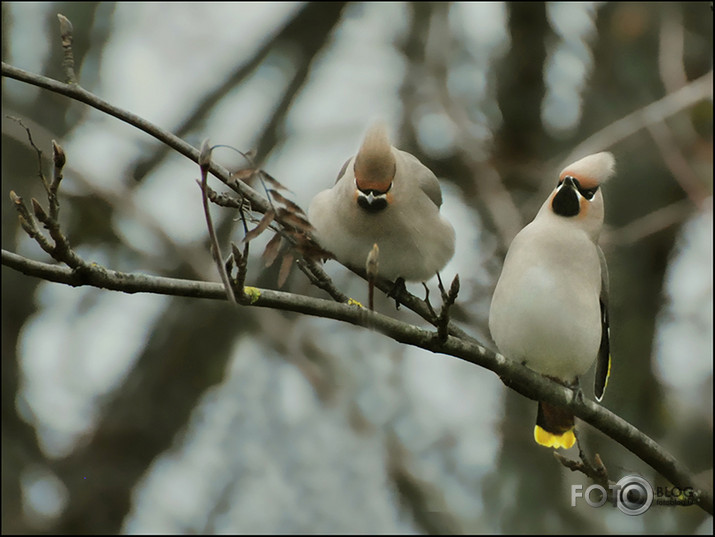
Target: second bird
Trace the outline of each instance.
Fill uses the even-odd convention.
[[[516,236],[510,246],[494,293],[490,310],[489,325],[493,339],[502,353],[563,384],[574,385],[596,360],[595,394],[598,400],[602,398],[610,369],[608,313],[608,274],[604,255],[597,244],[604,217],[604,206],[600,185],[614,174],[614,157],[609,153],[603,152],[587,156],[568,166],[561,172],[557,186],[542,206],[535,219]],[[540,445],[557,448],[569,448],[575,443],[574,416],[568,409],[540,402],[533,436]]]
[[[402,278],[407,281],[425,282],[439,272],[454,255],[455,233],[453,227],[440,213],[442,195],[437,177],[414,156],[391,146],[384,123],[375,123],[367,132],[357,154],[345,163],[333,187],[317,194],[310,204],[308,215],[316,236],[322,247],[333,253],[338,261],[351,267],[364,268],[368,255],[376,243],[379,248],[379,275],[392,281]]]

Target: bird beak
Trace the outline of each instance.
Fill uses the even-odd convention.
[[[563,185],[562,183],[562,188],[566,186],[567,186],[574,190],[578,190],[578,189],[575,184],[573,179],[571,176],[567,176],[564,180]]]
[[[378,212],[386,208],[389,204],[388,197],[388,193],[392,187],[392,182],[385,192],[372,189],[364,190],[360,189],[356,182],[355,186],[356,190],[358,204],[365,210],[372,213]]]

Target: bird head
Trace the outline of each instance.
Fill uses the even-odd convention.
[[[361,208],[369,212],[378,212],[387,207],[391,200],[388,194],[391,188],[396,171],[396,160],[387,133],[387,129],[384,123],[379,122],[372,125],[367,132],[354,161],[353,168],[355,179],[355,193],[357,202]]]
[[[600,186],[615,173],[615,161],[613,155],[607,152],[599,152],[585,157],[567,166],[560,174],[557,186],[547,201],[546,205],[555,216],[571,220],[597,238],[602,225],[604,216],[604,205]]]

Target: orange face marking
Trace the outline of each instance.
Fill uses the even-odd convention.
[[[354,165],[355,178],[358,188],[364,191],[371,190],[382,192],[388,191],[392,183],[395,173],[395,165],[388,169],[383,166],[376,165],[368,162],[369,165],[362,166]]]
[[[390,177],[383,179],[370,178],[368,179],[360,177],[356,173],[356,183],[359,189],[365,191],[372,190],[380,192],[386,192],[390,186],[392,181]]]
[[[585,198],[581,197],[580,200],[580,209],[577,218],[582,219],[586,218],[586,216],[589,210],[590,205],[590,201]]]
[[[581,174],[577,174],[572,172],[567,169],[562,172],[559,177],[560,181],[564,180],[566,176],[571,176],[578,180],[580,186],[584,189],[589,189],[597,187],[601,184],[592,177]]]

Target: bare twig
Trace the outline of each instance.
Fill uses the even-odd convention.
[[[71,248],[68,240],[61,231],[58,219],[59,211],[59,205],[57,197],[58,190],[62,176],[62,170],[66,159],[63,149],[53,140],[53,153],[54,171],[52,183],[48,183],[42,171],[42,152],[37,148],[32,140],[31,131],[18,120],[28,134],[29,142],[36,151],[38,156],[39,175],[47,195],[50,209],[48,214],[36,199],[31,199],[34,217],[28,211],[21,197],[11,190],[10,197],[17,211],[21,225],[31,238],[35,240],[42,249],[56,259],[77,270],[83,270],[87,265]],[[49,232],[54,244],[53,246],[36,225],[35,218],[40,221]]]
[[[77,85],[64,84],[55,80],[19,69],[2,62],[2,75],[11,78],[58,93],[83,103],[108,114],[143,131],[164,143],[179,153],[198,163],[199,151],[176,136],[139,116],[108,103],[97,96]],[[263,213],[268,210],[269,204],[267,200],[244,182],[232,180],[230,172],[212,161],[209,171],[228,186],[250,202],[253,210]]]
[[[308,259],[304,259],[297,262],[298,267],[305,273],[313,285],[327,292],[335,301],[343,303],[349,302],[350,298],[339,290],[328,276],[318,264],[317,262]]]
[[[207,138],[202,142],[199,158],[199,164],[201,172],[201,180],[200,185],[202,193],[202,202],[211,244],[212,255],[225,288],[228,301],[235,304],[236,300],[231,283],[226,270],[220,251],[220,247],[213,224],[210,213],[207,189],[207,177],[211,159],[211,147]]]
[[[24,125],[23,121],[19,118],[11,116],[6,116],[10,119],[18,123],[26,132],[30,146],[34,149],[37,155],[38,163],[38,175],[46,191],[49,192],[49,185],[42,171],[42,151],[38,148],[34,142],[30,128]]]
[[[443,298],[443,304],[438,318],[436,323],[437,327],[438,338],[442,341],[446,340],[449,332],[448,330],[449,320],[449,309],[455,302],[459,292],[460,284],[459,276],[457,273],[452,282],[449,290]]]
[[[53,171],[53,178],[48,189],[48,197],[50,214],[50,218],[56,221],[59,216],[59,203],[57,195],[60,184],[63,177],[62,172],[66,161],[66,157],[64,151],[58,143],[54,140],[52,140],[53,156],[53,162],[54,166]]]
[[[597,484],[601,485],[604,489],[609,490],[609,486],[608,472],[599,455],[595,455],[593,464],[589,459],[584,450],[577,431],[573,431],[576,436],[580,460],[573,460],[561,455],[558,451],[554,450],[554,457],[564,466],[573,471],[579,471],[591,479]]]
[[[647,125],[647,129],[657,146],[665,164],[674,178],[696,207],[701,207],[705,199],[709,197],[710,193],[704,181],[699,179],[681,150],[672,131],[665,122]]]
[[[660,208],[645,215],[614,231],[609,231],[604,238],[604,244],[613,244],[623,246],[636,243],[646,237],[674,225],[684,221],[692,214],[692,202],[688,200],[682,200]]]
[[[595,133],[575,147],[568,156],[563,159],[563,165],[566,165],[585,155],[604,150],[618,143],[635,133],[650,125],[657,124],[704,99],[712,99],[713,91],[713,71],[712,71],[660,99],[621,118]]]

